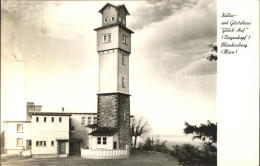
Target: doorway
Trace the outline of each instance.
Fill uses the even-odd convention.
[[[58,154],[65,154],[66,150],[66,142],[64,141],[58,141]]]
[[[117,142],[113,142],[113,149],[117,149]]]
[[[29,150],[31,149],[31,140],[26,140],[26,149]]]

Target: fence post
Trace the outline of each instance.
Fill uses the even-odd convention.
[[[130,154],[130,150],[129,145],[126,145],[127,154],[128,158]]]

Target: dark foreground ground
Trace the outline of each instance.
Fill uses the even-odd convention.
[[[142,151],[138,150],[133,150],[132,153],[131,157],[128,159],[107,159],[101,160],[85,159],[80,157],[80,155],[71,156],[67,158],[57,158],[43,159],[39,159],[27,157],[2,157],[1,160],[1,166],[14,166],[18,165],[29,166],[47,166],[45,165],[52,166],[178,166],[178,163],[176,159],[169,155],[157,152]]]

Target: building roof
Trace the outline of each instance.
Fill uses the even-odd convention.
[[[117,5],[117,6],[110,3],[108,3],[102,7],[99,11],[101,13],[102,13],[104,9],[108,6],[111,6],[117,9],[122,8],[125,10],[127,15],[131,15],[130,14],[124,4],[122,5]]]
[[[2,121],[5,123],[18,123],[16,122],[21,123],[30,123],[32,121],[26,121],[28,120],[24,121],[18,120],[16,121],[12,120],[8,121],[10,120],[6,121]]]
[[[54,116],[69,116],[77,114],[81,114],[88,115],[86,114],[91,115],[95,115],[98,113],[83,112],[29,112],[30,115],[45,115],[49,116],[47,115]]]
[[[113,128],[98,128],[98,129],[90,133],[89,135],[96,136],[113,136],[116,132],[117,131]]]
[[[49,116],[47,115],[54,116],[71,116],[71,113],[63,112],[29,112],[30,115],[44,115]]]
[[[115,26],[119,26],[125,30],[130,33],[135,33],[133,31],[124,26],[119,23],[113,23],[115,24],[110,24],[99,27],[93,30],[95,30],[95,31],[109,27]]]

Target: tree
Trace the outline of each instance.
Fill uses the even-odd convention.
[[[131,137],[134,137],[134,141],[133,148],[136,148],[136,144],[138,136],[139,137],[141,137],[149,133],[150,131],[150,127],[148,121],[145,120],[143,116],[136,116],[138,117],[133,117],[131,120]]]
[[[211,47],[212,47],[212,54],[211,52],[210,56],[209,56],[206,58],[210,61],[216,61],[217,59],[217,45],[213,44],[208,45]]]
[[[184,131],[185,134],[193,134],[193,138],[191,139],[201,139],[202,141],[206,141],[204,140],[209,139],[209,142],[214,143],[218,142],[217,141],[217,122],[216,124],[212,123],[209,121],[207,121],[207,124],[200,124],[200,126],[198,127],[195,125],[190,125],[189,123],[185,122],[185,126]]]
[[[217,149],[215,145],[213,144],[217,143],[217,122],[216,124],[212,123],[208,120],[206,124],[202,124],[198,127],[195,125],[190,125],[189,123],[185,122],[185,126],[184,131],[185,134],[193,134],[193,140],[195,139],[199,139],[203,141],[202,147],[196,147],[192,145],[188,144],[181,146],[175,145],[177,146],[173,146],[173,150],[171,153],[171,155],[177,158],[180,165],[194,165],[209,166],[207,165],[216,166],[217,164]]]

